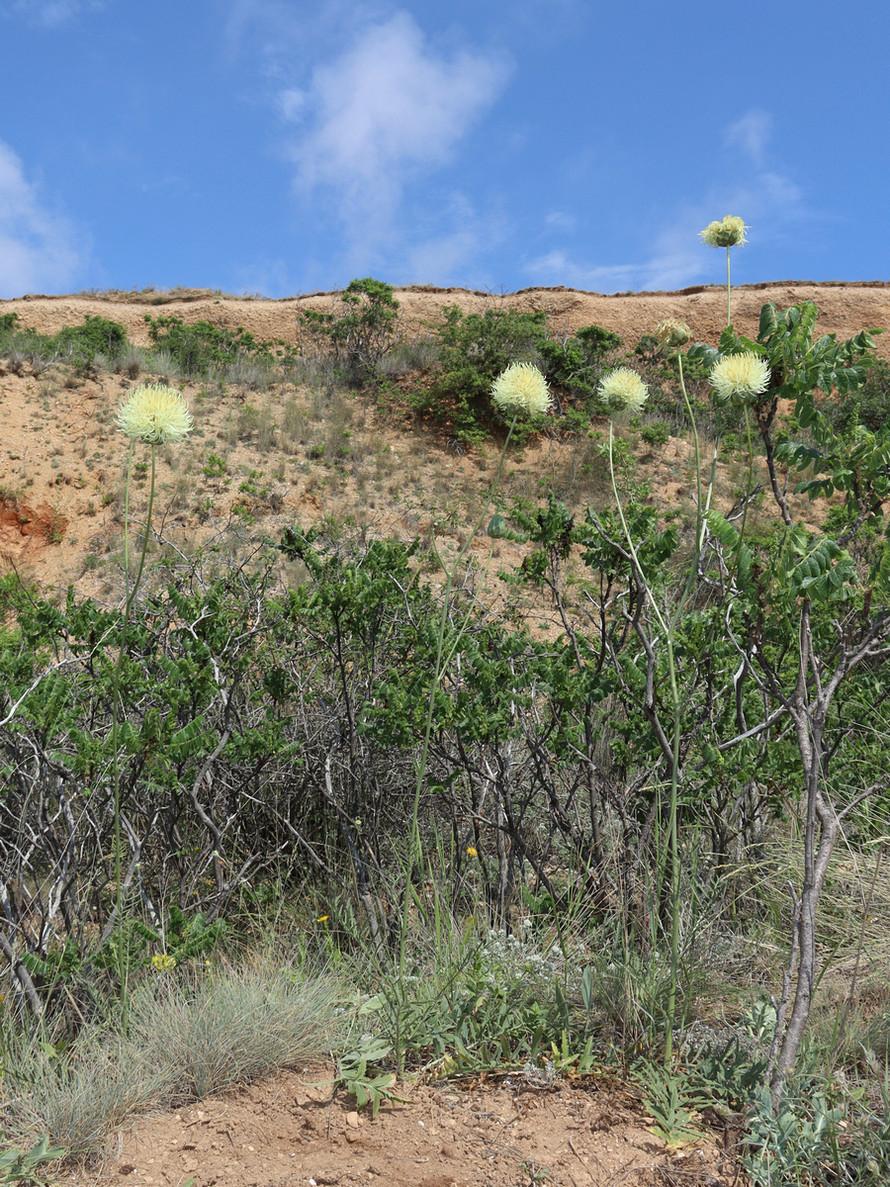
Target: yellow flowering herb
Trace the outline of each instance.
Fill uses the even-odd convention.
[[[125,403],[120,406],[116,419],[117,427],[133,440],[138,440],[151,445],[181,442],[193,429],[193,421],[184,398],[179,390],[160,384],[143,384],[133,389]]]
[[[619,367],[606,374],[600,382],[598,392],[611,415],[620,412],[627,411],[633,414],[639,413],[648,397],[648,387],[636,371],[626,367]]]
[[[550,394],[545,378],[538,368],[528,363],[513,363],[504,370],[494,382],[491,393],[493,402],[502,413],[521,415],[529,417],[544,414],[550,409]]]

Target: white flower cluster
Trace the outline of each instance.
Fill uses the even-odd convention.
[[[639,413],[648,398],[648,387],[636,371],[626,367],[619,367],[606,374],[602,379],[598,387],[598,393],[609,411],[610,415],[625,411],[634,414]]]
[[[180,442],[189,434],[193,427],[193,420],[181,392],[165,385],[155,384],[143,384],[134,389],[125,403],[120,406],[116,419],[117,427],[131,438],[152,445]]]
[[[521,415],[529,417],[544,414],[550,409],[550,394],[545,378],[538,368],[529,363],[513,363],[504,370],[494,382],[491,391],[493,402],[502,413]]]
[[[746,243],[745,233],[749,229],[740,217],[728,215],[721,220],[712,221],[700,234],[701,239],[706,245],[716,248],[728,248]]]
[[[751,406],[760,402],[759,398],[768,388],[771,375],[770,368],[761,357],[751,352],[746,352],[738,354],[727,355],[715,364],[710,373],[709,381],[714,390],[713,401],[716,406],[731,405],[735,407]]]

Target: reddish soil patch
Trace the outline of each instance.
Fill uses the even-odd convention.
[[[206,1100],[172,1114],[147,1118],[122,1137],[114,1154],[99,1171],[64,1178],[69,1187],[106,1187],[109,1183],[183,1186],[193,1178],[197,1187],[362,1187],[379,1182],[390,1187],[592,1187],[673,1184],[725,1186],[741,1181],[732,1160],[711,1139],[672,1152],[650,1132],[642,1106],[617,1083],[593,1078],[574,1087],[515,1077],[473,1084],[471,1092],[455,1084],[410,1085],[401,1090],[411,1103],[382,1107],[375,1121],[366,1110],[358,1114],[342,1095],[331,1104],[329,1088],[317,1084],[331,1076],[330,1070],[315,1068],[298,1073],[289,1072],[231,1094]]]

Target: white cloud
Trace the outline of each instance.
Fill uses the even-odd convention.
[[[578,224],[578,220],[576,216],[570,213],[559,210],[554,210],[547,213],[544,220],[546,227],[551,230],[563,231],[570,232],[575,230]]]
[[[43,290],[56,290],[70,285],[80,261],[80,254],[74,245],[74,232],[67,220],[50,213],[42,206],[35,189],[25,178],[22,162],[10,148],[0,140],[0,297],[6,298]]]
[[[29,23],[50,28],[58,27],[84,11],[96,11],[104,7],[106,0],[14,0],[11,11],[25,16]]]
[[[368,254],[403,236],[395,230],[396,217],[407,184],[414,178],[437,170],[453,160],[460,141],[502,89],[511,68],[503,56],[464,50],[448,58],[427,45],[423,34],[410,14],[402,11],[385,22],[365,28],[346,52],[332,63],[316,67],[306,91],[290,89],[279,95],[279,107],[306,127],[291,148],[298,188],[307,194],[331,194],[351,244]]]
[[[738,147],[742,149],[756,168],[762,168],[764,164],[766,147],[771,135],[773,119],[771,113],[758,109],[752,109],[726,128],[724,135],[724,144],[728,147]]]

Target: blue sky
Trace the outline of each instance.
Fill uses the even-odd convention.
[[[886,226],[890,183],[890,6],[886,0],[810,0],[806,6],[758,0],[732,6],[681,0],[449,0],[369,0],[0,0],[0,297],[111,288],[193,286],[277,296],[340,288],[356,277],[505,291],[558,284],[604,292],[667,289],[723,281],[724,257],[697,240],[706,222],[734,213],[750,224],[749,243],[734,253],[733,280],[890,280]]]

